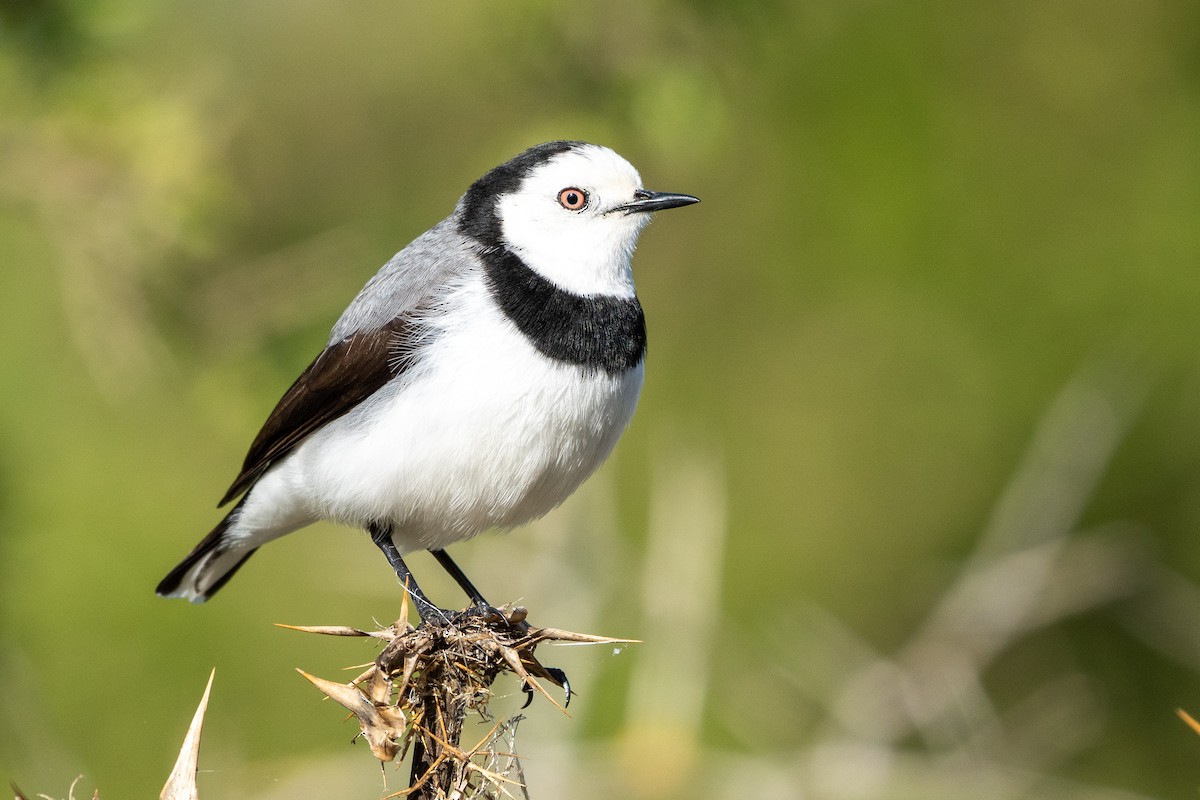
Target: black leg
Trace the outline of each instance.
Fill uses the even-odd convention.
[[[430,552],[446,571],[465,592],[476,607],[482,610],[494,610],[461,569],[444,550],[431,550]]]
[[[435,624],[449,623],[452,612],[447,612],[433,605],[420,589],[407,566],[403,561],[391,537],[391,528],[373,524],[368,529],[376,545],[384,552],[401,582],[406,585],[417,607],[423,621]],[[488,621],[506,622],[506,617],[488,602],[451,557],[443,549],[429,551],[467,595],[484,619],[495,618]],[[556,683],[564,688],[566,697],[565,706],[569,706],[572,695],[570,684],[564,670],[547,666],[546,671]],[[533,688],[524,687],[527,697],[525,707],[532,701]],[[523,620],[514,625],[519,630],[529,630],[529,624]]]
[[[367,527],[372,540],[384,554],[393,568],[401,584],[405,586],[415,605],[423,622],[443,623],[448,621],[446,614],[431,602],[420,588],[411,572],[403,560],[392,539],[392,530],[387,526],[373,523]]]
[[[481,614],[495,616],[500,620],[505,620],[504,615],[490,605],[461,569],[444,550],[430,550],[431,553],[469,597]],[[564,671],[554,667],[546,667],[546,671],[554,681],[564,688],[566,699],[564,707],[569,706],[572,695],[570,684]],[[527,699],[523,709],[532,701],[533,690],[526,686]],[[529,624],[522,620],[517,626],[518,630],[528,630]]]

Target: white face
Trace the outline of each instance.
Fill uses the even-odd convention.
[[[640,177],[631,164],[610,149],[592,144],[560,154],[531,172],[525,179],[519,192],[502,197],[496,207],[506,244],[531,267],[563,289],[582,295],[633,296],[634,290],[630,261],[639,234],[652,216],[647,213],[630,214],[613,210],[636,199],[634,192],[642,187]]]

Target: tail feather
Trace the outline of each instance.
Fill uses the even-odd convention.
[[[257,545],[248,543],[229,534],[240,513],[243,502],[239,503],[158,585],[155,592],[160,596],[185,598],[194,603],[202,603],[222,588],[236,572],[257,549]]]

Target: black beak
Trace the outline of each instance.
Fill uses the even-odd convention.
[[[661,210],[684,206],[700,202],[699,198],[685,194],[658,192],[643,189],[639,189],[634,192],[635,200],[629,203],[616,207],[612,211],[621,211],[627,214],[653,212]]]

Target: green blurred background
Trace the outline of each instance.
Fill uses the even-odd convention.
[[[314,638],[269,623],[373,625],[399,612],[395,579],[362,533],[322,525],[271,546],[204,608],[154,598],[153,585],[220,517],[213,507],[273,403],[320,346],[339,311],[386,258],[443,216],[475,177],[531,144],[559,137],[604,142],[636,163],[648,187],[697,194],[704,204],[663,216],[646,233],[634,265],[652,339],[639,415],[608,466],[557,513],[507,537],[485,536],[452,551],[490,599],[526,602],[538,623],[646,640],[630,648],[560,648],[541,655],[568,670],[579,692],[570,720],[538,701],[518,739],[535,797],[889,798],[1193,796],[1200,786],[1200,742],[1173,710],[1200,711],[1200,8],[1190,0],[682,2],[149,2],[145,0],[6,0],[0,17],[0,776],[60,798],[81,772],[77,796],[153,797],[163,783],[211,667],[218,670],[201,757],[201,797],[376,797],[385,793],[379,771],[343,716],[291,670],[334,678],[376,652],[363,641]],[[436,600],[460,597],[427,555],[411,562]]]

